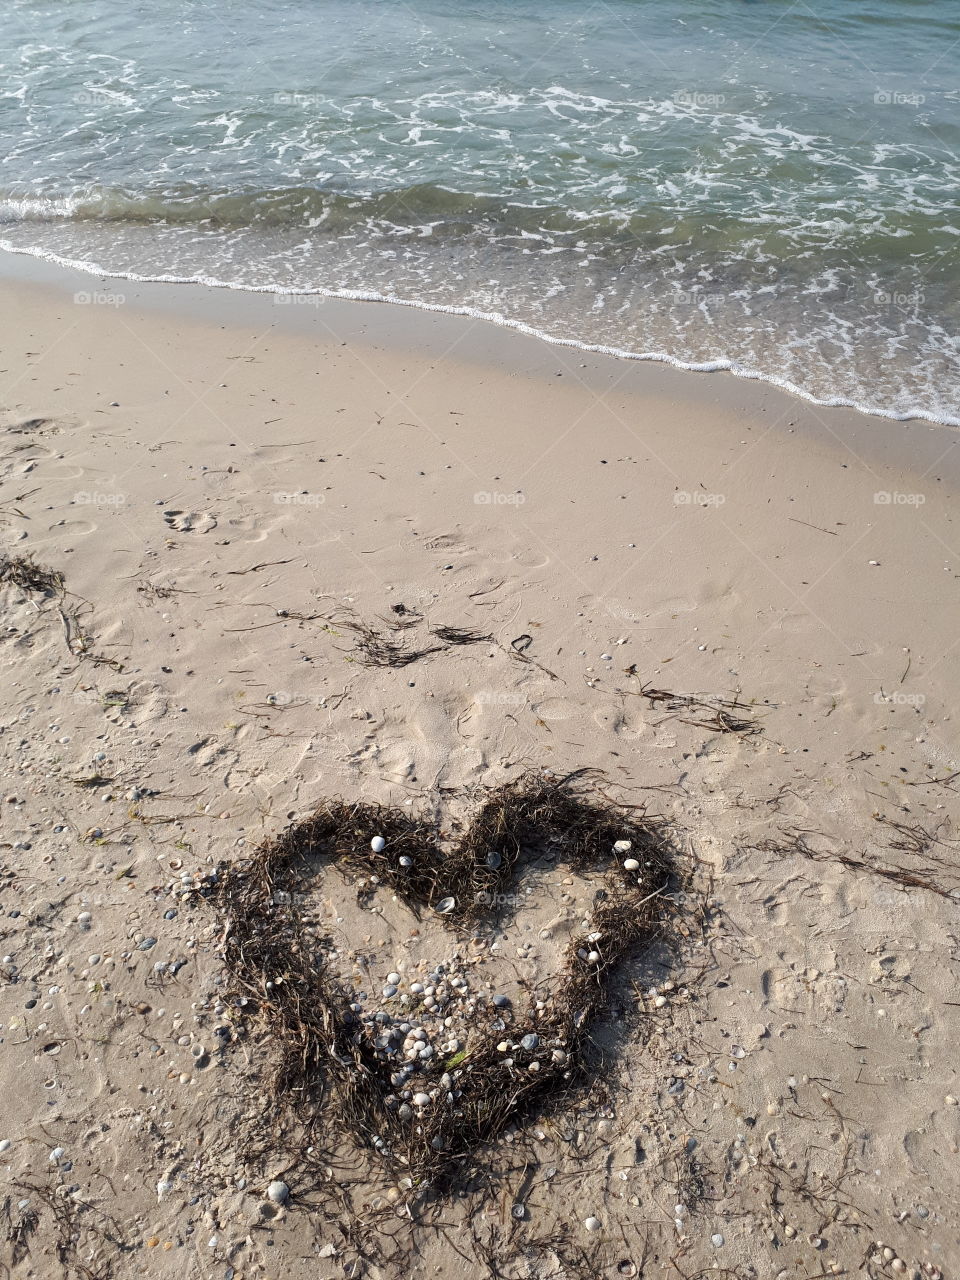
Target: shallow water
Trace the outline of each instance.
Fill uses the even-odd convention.
[[[702,367],[727,367],[792,386],[815,400],[856,404],[876,412],[960,423],[957,315],[960,305],[960,88],[960,9],[913,0],[829,0],[813,9],[787,0],[548,0],[495,0],[482,4],[323,0],[171,0],[163,5],[91,0],[54,5],[11,0],[0,53],[0,245],[123,275],[211,281],[235,287],[379,297],[488,315],[560,340]]]

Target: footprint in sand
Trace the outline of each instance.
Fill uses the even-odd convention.
[[[217,520],[210,512],[186,512],[179,510],[168,510],[163,513],[165,521],[169,527],[181,532],[206,533],[217,527]]]

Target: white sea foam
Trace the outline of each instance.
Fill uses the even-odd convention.
[[[94,275],[150,283],[190,284],[260,294],[314,295],[355,301],[388,303],[426,311],[468,317],[511,329],[549,344],[630,360],[662,363],[682,370],[701,373],[726,372],[743,379],[768,383],[810,403],[830,408],[850,408],[866,414],[898,421],[924,420],[949,427],[960,427],[960,417],[932,414],[919,407],[896,411],[884,405],[839,397],[819,398],[800,386],[769,371],[745,367],[733,360],[722,358],[706,361],[687,361],[663,351],[632,351],[609,345],[584,342],[547,333],[520,320],[468,306],[447,305],[415,300],[373,290],[353,289],[340,290],[281,288],[271,285],[238,284],[199,272],[183,276],[170,273],[145,274],[113,271],[100,264],[65,257],[53,252],[33,247],[22,248],[0,237],[0,250],[31,256]]]

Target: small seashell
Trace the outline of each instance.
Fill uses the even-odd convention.
[[[522,1220],[525,1216],[525,1207],[521,1204],[514,1204],[512,1208],[512,1215],[515,1219]]]
[[[387,976],[386,980],[388,984],[399,985],[401,981],[401,974],[394,972],[390,972]]]
[[[725,1242],[723,1234],[716,1233],[711,1236],[711,1242],[713,1246],[718,1248],[723,1246]]]
[[[594,1216],[589,1216],[584,1221],[584,1225],[587,1230],[591,1232],[600,1231],[602,1223]]]
[[[374,836],[370,842],[370,847],[373,852],[378,853],[382,852],[386,846],[386,840],[381,836]]]
[[[275,1181],[270,1183],[267,1189],[267,1196],[270,1201],[277,1204],[284,1204],[289,1197],[290,1193],[288,1185],[282,1181]]]
[[[382,993],[384,998],[389,999],[393,997],[397,994],[397,987],[392,984],[388,984],[383,989]]]
[[[599,962],[601,958],[599,953],[596,951],[592,951],[587,954],[586,959],[588,963],[595,964]]]
[[[639,870],[640,864],[638,860],[634,858],[628,858],[623,861],[624,869],[631,872]]]
[[[423,1092],[419,1092],[414,1095],[412,1100],[414,1105],[418,1107],[423,1107],[428,1106],[431,1100],[429,1095]]]
[[[401,868],[408,869],[413,866],[413,859],[407,856],[402,856],[399,860],[399,865]]]
[[[456,901],[454,897],[445,897],[435,905],[435,911],[440,914],[446,914],[450,913],[455,909]]]
[[[539,1036],[533,1033],[529,1033],[521,1038],[521,1047],[526,1050],[531,1051],[536,1049],[540,1043]]]
[[[619,853],[624,853],[629,852],[632,848],[632,841],[626,840],[617,840],[614,845],[614,850]]]

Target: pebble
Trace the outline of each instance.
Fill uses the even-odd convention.
[[[269,1200],[277,1204],[284,1204],[289,1197],[290,1190],[287,1184],[282,1181],[275,1181],[270,1183],[267,1189],[267,1195]]]
[[[633,858],[628,858],[624,860],[623,865],[624,869],[628,871],[637,871],[640,867],[639,861]]]
[[[0,1141],[0,1153],[6,1152],[13,1145],[10,1139],[5,1139]]]
[[[386,840],[381,836],[374,836],[370,842],[370,847],[373,852],[378,853],[382,852],[386,846]]]
[[[419,1092],[414,1095],[412,1100],[415,1106],[422,1107],[429,1105],[431,1099],[428,1093]]]
[[[400,984],[401,980],[401,974],[394,972],[387,974],[387,983],[395,986]]]
[[[601,1230],[601,1224],[600,1220],[593,1216],[589,1216],[584,1220],[584,1225],[587,1230],[593,1232]]]
[[[625,853],[632,850],[632,842],[628,840],[617,840],[614,845],[614,850],[619,853]]]

